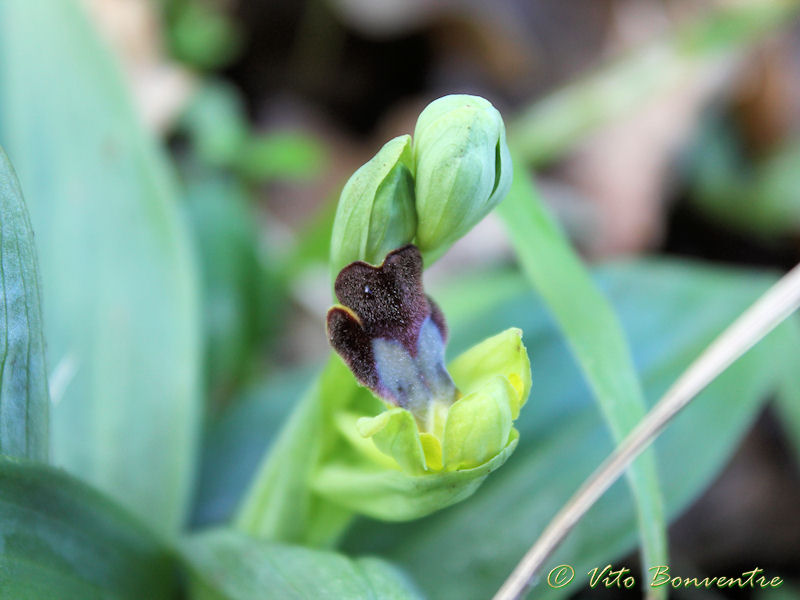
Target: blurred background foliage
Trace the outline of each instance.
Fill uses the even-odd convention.
[[[104,498],[43,468],[29,474],[3,461],[0,476],[13,493],[0,514],[13,518],[39,488],[47,498],[73,488],[92,510],[58,499],[58,518],[98,532],[89,562],[118,544],[125,550],[106,567],[120,574],[127,563],[146,575],[139,584],[122,575],[102,582],[121,597],[164,596],[170,588],[163,564],[148,570],[161,539],[229,520],[273,437],[328,352],[323,317],[331,301],[326,260],[335,205],[343,181],[390,137],[412,131],[417,114],[430,100],[453,91],[483,95],[502,111],[517,164],[536,172],[541,197],[589,264],[622,323],[648,405],[652,404],[684,367],[781,272],[800,262],[800,4],[787,0],[500,0],[490,3],[473,0],[82,0],[86,20],[64,0],[27,9],[23,0],[0,4],[0,140],[21,178],[39,251],[52,410],[52,462],[118,500],[156,531],[159,541],[139,531]],[[515,456],[470,500],[418,522],[393,526],[360,519],[341,546],[351,557],[371,553],[393,562],[363,565],[338,554],[264,547],[230,532],[195,535],[178,545],[196,597],[243,598],[258,585],[276,585],[281,577],[262,566],[284,560],[288,574],[314,566],[323,587],[334,571],[360,572],[344,589],[331,582],[328,597],[370,589],[435,598],[487,598],[546,523],[614,443],[575,363],[538,297],[515,268],[515,252],[499,218],[491,214],[426,274],[451,323],[451,355],[505,326],[522,326],[533,363],[534,391],[520,422],[522,442]],[[670,531],[670,564],[685,575],[729,575],[757,566],[787,579],[786,596],[800,580],[800,331],[793,321],[772,334],[715,383],[656,443],[656,458]],[[635,510],[625,483],[618,483],[569,538],[557,558],[585,570],[612,560],[632,567],[637,563]],[[577,584],[543,597],[615,598]],[[53,553],[69,553],[71,538],[64,538]],[[22,540],[22,558],[40,542]],[[713,597],[762,597],[721,591]]]

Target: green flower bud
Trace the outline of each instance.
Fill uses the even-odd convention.
[[[331,266],[334,277],[347,264],[359,260],[374,264],[379,263],[388,252],[411,242],[415,236],[417,221],[415,206],[411,136],[405,135],[393,139],[386,143],[376,155],[353,174],[342,190],[333,226],[331,246]]]
[[[504,124],[498,111],[486,100],[480,97],[467,95],[450,95],[438,99],[427,106],[419,116],[414,133],[414,149],[416,205],[418,221],[415,243],[429,259],[438,258],[456,241],[487,215],[503,198],[510,188],[512,173],[511,157],[507,146]]]

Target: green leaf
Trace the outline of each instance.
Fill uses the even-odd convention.
[[[0,297],[0,454],[27,458],[47,462],[49,451],[49,405],[39,289],[39,275],[32,231],[28,214],[16,176],[4,152],[0,147],[0,289],[3,293]]]
[[[114,497],[159,530],[174,533],[182,523],[190,486],[199,413],[198,377],[199,349],[198,291],[188,241],[176,204],[176,192],[164,158],[138,123],[118,72],[75,0],[40,2],[5,0],[0,4],[0,137],[16,167],[28,203],[40,261],[48,364],[53,371],[52,460]]]
[[[517,452],[467,501],[419,521],[399,526],[360,519],[342,545],[352,553],[376,553],[402,566],[431,598],[490,598],[553,516],[615,445],[564,342],[540,305],[529,293],[514,293],[452,327],[451,350],[456,353],[493,331],[514,325],[523,329],[533,369],[533,392],[516,425],[521,434]],[[626,330],[649,401],[654,402],[705,346],[767,287],[771,278],[675,262],[643,261],[602,269],[600,279]],[[656,456],[665,482],[664,498],[667,517],[674,518],[708,486],[730,456],[776,381],[780,365],[776,357],[787,350],[769,336],[730,368],[663,432],[656,442]],[[635,547],[637,530],[634,505],[624,482],[617,482],[578,525],[544,570],[569,562],[577,571],[573,584],[559,590],[536,587],[536,598],[562,597],[580,589],[589,569],[618,558]],[[446,315],[452,302],[449,293],[436,296]],[[476,277],[472,286],[476,294],[485,287],[484,277]],[[464,284],[453,295],[465,293]]]
[[[60,471],[39,464],[0,457],[0,487],[3,491],[0,506],[0,596],[17,600],[37,600],[54,597],[60,600],[113,599],[132,600],[170,598],[172,590],[172,561],[167,551],[148,530],[121,508],[88,486]]]
[[[547,213],[524,168],[518,164],[511,191],[498,210],[505,222],[522,268],[534,288],[540,294],[564,334],[601,409],[615,440],[619,443],[645,414],[643,393],[636,375],[625,337],[610,304],[594,285],[585,269],[558,227]],[[644,574],[650,565],[667,564],[667,539],[659,480],[653,450],[647,450],[633,463],[626,473],[636,502],[642,545]],[[658,588],[652,593],[665,598],[666,588]]]
[[[374,558],[351,559],[340,554],[277,544],[255,539],[232,530],[215,530],[188,539],[184,544],[184,560],[191,574],[191,597],[196,600],[261,600],[265,598],[278,598],[288,600],[390,599],[395,600],[421,598],[419,594],[402,574],[388,563]]]

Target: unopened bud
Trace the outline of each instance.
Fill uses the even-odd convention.
[[[484,98],[468,95],[449,95],[434,101],[420,113],[414,133],[415,187],[418,224],[415,243],[426,256],[435,259],[480,221],[499,203],[509,190],[512,176],[511,158],[507,145],[504,125],[499,112]]]

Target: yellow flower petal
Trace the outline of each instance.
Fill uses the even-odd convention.
[[[529,357],[522,341],[522,331],[517,328],[510,328],[477,344],[458,357],[448,365],[448,369],[455,383],[462,393],[468,394],[482,387],[499,375],[504,376],[513,387],[515,392],[511,408],[512,419],[517,419],[520,410],[527,400],[531,387],[531,373]]]
[[[426,464],[429,470],[438,471],[442,469],[442,448],[440,440],[434,435],[430,433],[424,432],[420,434],[420,439],[424,454]]]
[[[470,469],[490,460],[504,449],[509,441],[512,428],[512,406],[516,401],[517,393],[506,377],[496,376],[478,389],[465,396],[453,404],[450,408],[445,426],[443,444],[443,469],[448,470]]]
[[[360,434],[365,437],[371,437],[378,449],[395,459],[402,470],[414,474],[420,474],[426,472],[426,463],[417,423],[411,413],[401,408],[396,408],[384,412],[374,417],[359,419],[356,426]]]

